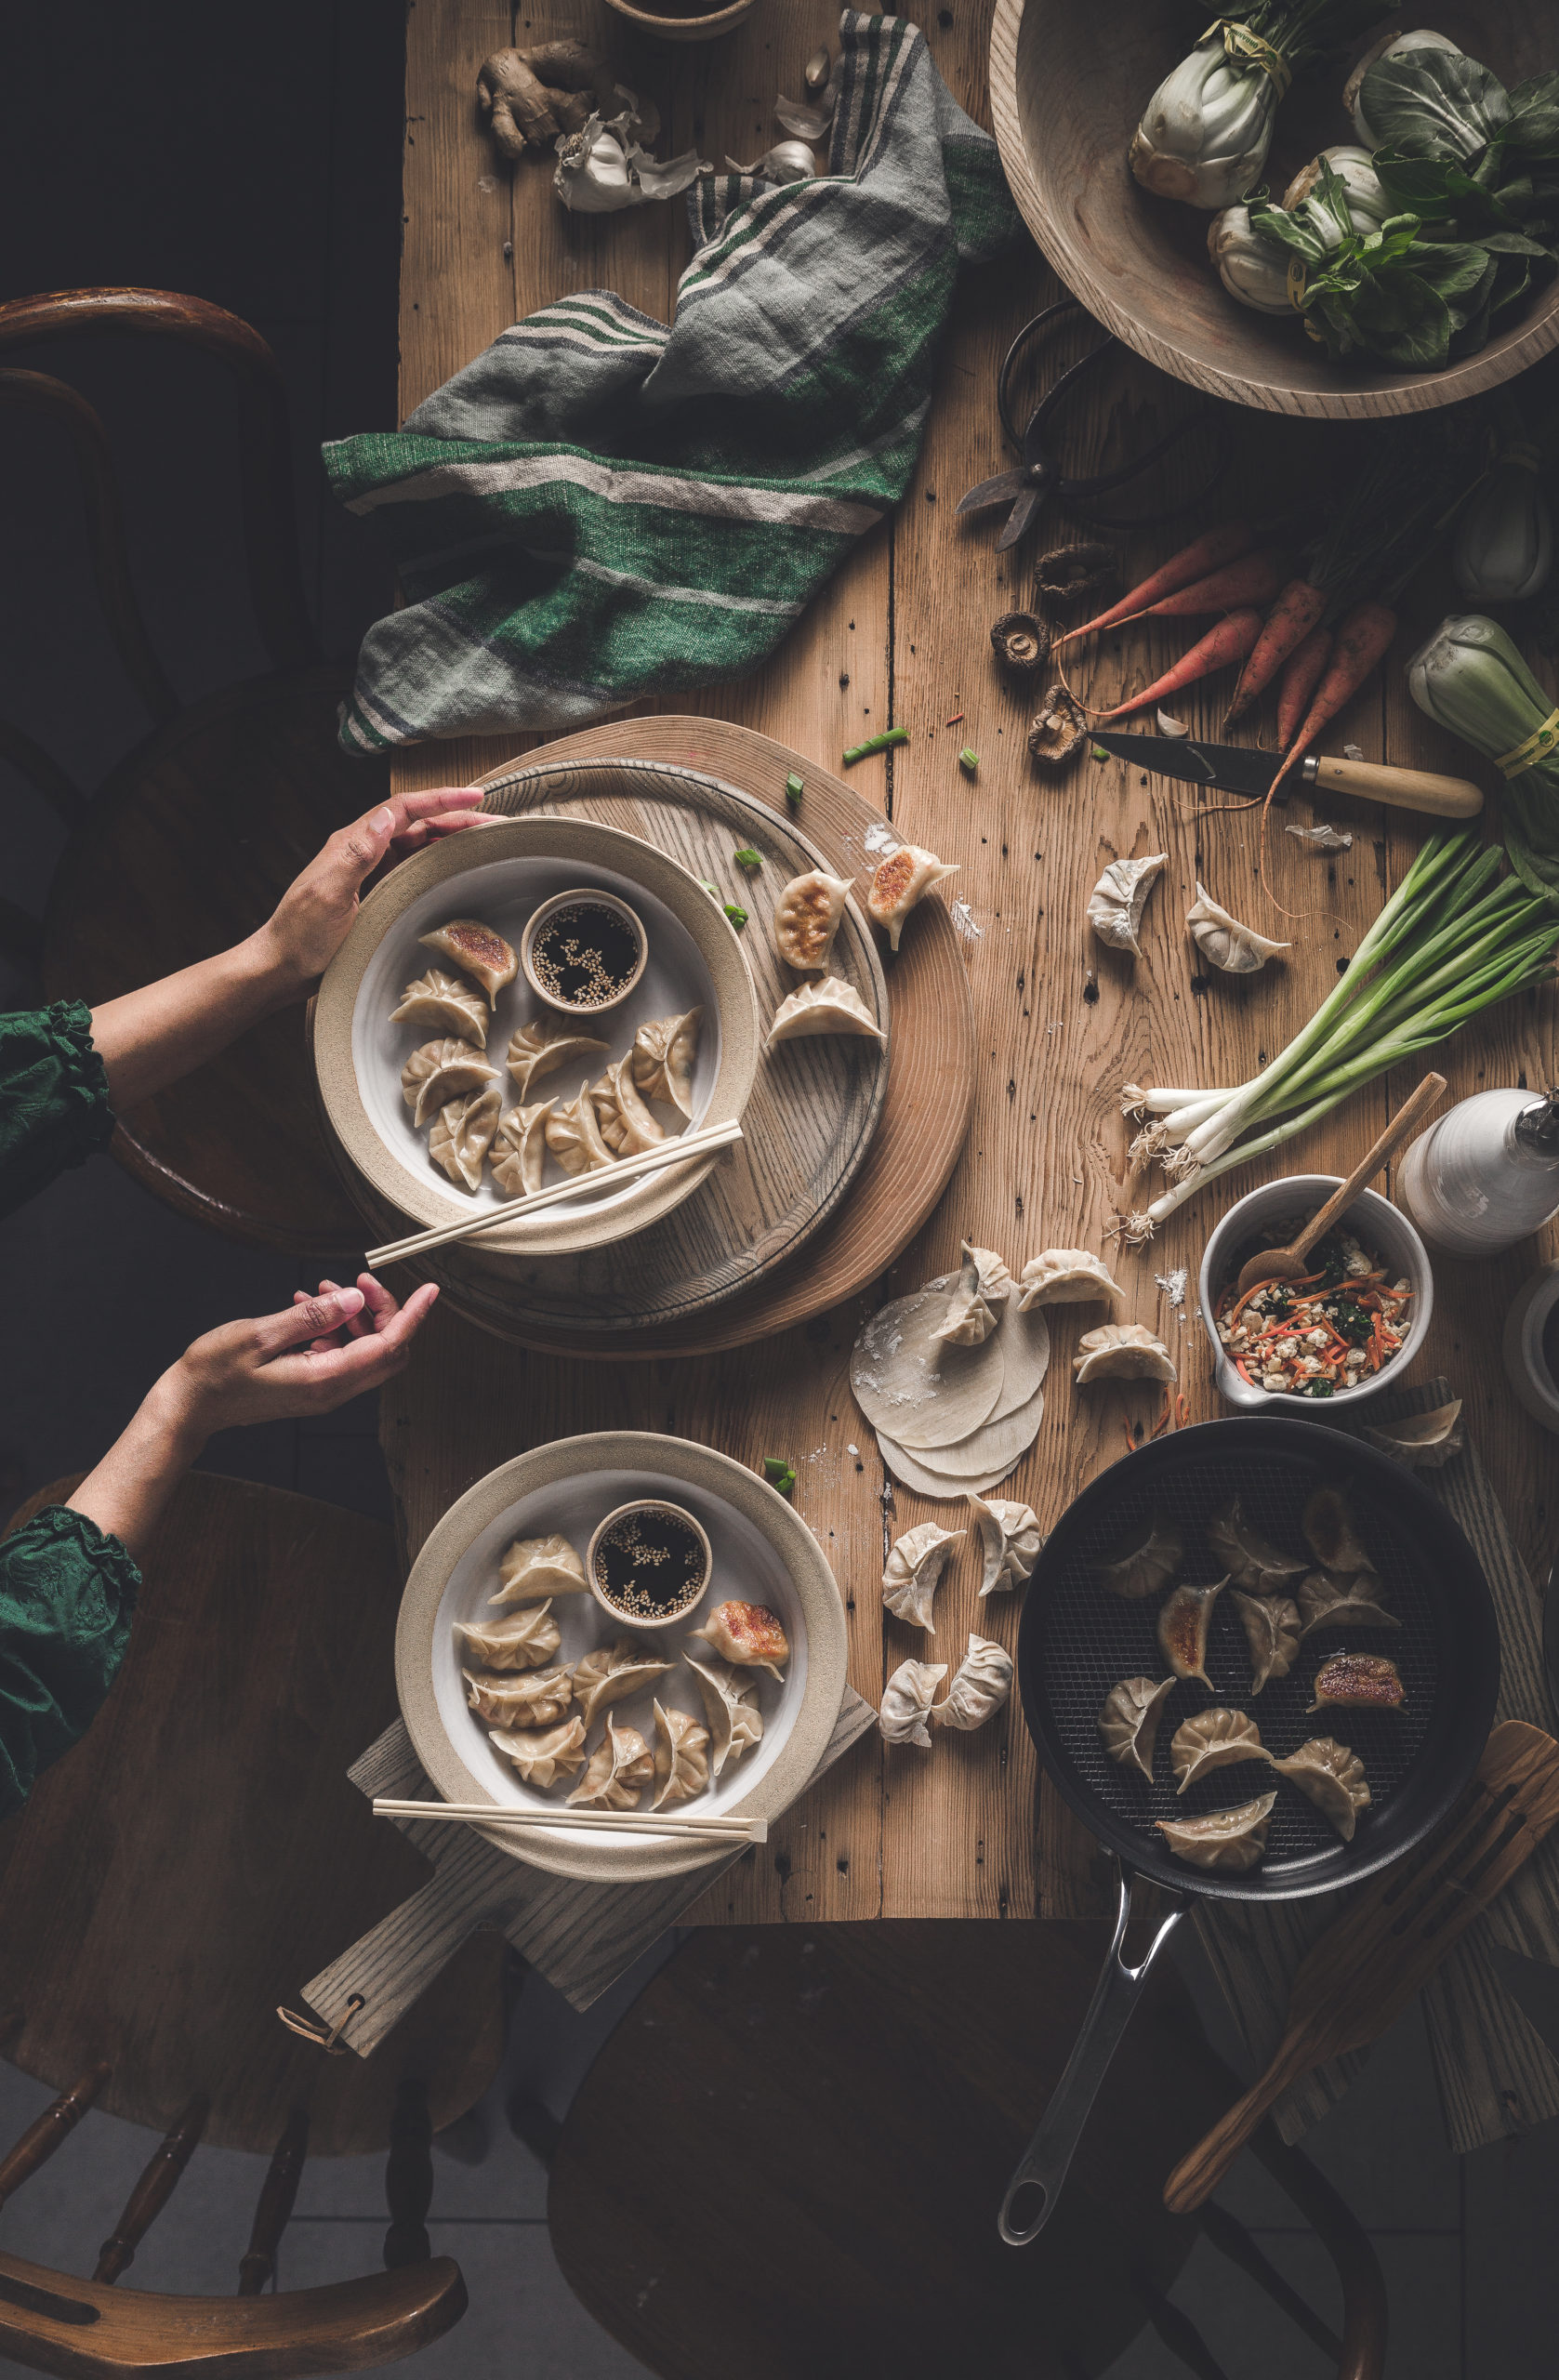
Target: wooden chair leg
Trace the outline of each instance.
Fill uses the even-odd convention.
[[[99,2283],[114,2283],[133,2262],[139,2245],[172,2195],[202,2135],[208,2110],[208,2100],[198,2095],[192,2099],[139,2178],[114,2231],[101,2248],[93,2279]]]
[[[294,2107],[273,2153],[258,2204],[248,2246],[240,2265],[238,2296],[260,2295],[267,2282],[274,2280],[278,2249],[291,2215],[307,2155],[310,2125],[307,2109]]]
[[[384,2240],[383,2261],[387,2269],[396,2269],[429,2259],[431,2251],[425,2222],[432,2199],[431,2126],[425,2082],[419,2078],[403,2077],[399,2085],[390,2127],[390,2143],[386,2175],[387,2201],[391,2220]]]
[[[20,2136],[0,2164],[0,2206],[55,2153],[96,2098],[111,2070],[107,2064],[98,2063],[88,2068],[71,2089],[58,2097]]]

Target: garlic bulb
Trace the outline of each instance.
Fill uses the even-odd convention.
[[[618,95],[624,101],[623,112],[609,121],[595,112],[578,132],[558,139],[554,186],[563,205],[573,212],[595,214],[618,211],[654,199],[667,199],[687,189],[703,167],[696,151],[662,164],[652,157],[640,138],[654,139],[659,131],[659,114],[649,101],[641,106],[634,94],[619,85]]]
[[[1349,145],[1337,145],[1322,152],[1294,178],[1280,202],[1286,211],[1302,214],[1324,239],[1329,253],[1341,245],[1341,231],[1327,209],[1309,205],[1323,162],[1330,166],[1343,185],[1354,230],[1366,238],[1378,231],[1387,218],[1400,211],[1380,183],[1368,151]]]
[[[1429,30],[1419,30],[1384,37],[1368,51],[1351,73],[1342,94],[1342,106],[1351,116],[1357,139],[1370,152],[1382,145],[1364,116],[1360,97],[1364,79],[1370,68],[1383,58],[1394,58],[1420,49],[1439,50],[1454,56],[1461,55],[1459,46],[1442,34]]]
[[[1475,602],[1521,602],[1541,591],[1550,578],[1553,554],[1552,523],[1539,479],[1539,456],[1532,446],[1520,444],[1508,448],[1464,506],[1456,530],[1452,550],[1453,569],[1458,590]]]
[[[1293,311],[1288,290],[1288,251],[1261,237],[1251,227],[1248,206],[1241,205],[1224,208],[1209,226],[1208,251],[1226,291],[1245,306],[1271,314],[1286,315]]]
[[[760,159],[750,165],[742,165],[728,156],[726,161],[729,170],[777,184],[815,178],[818,170],[813,152],[804,139],[789,139],[777,143]]]
[[[1230,60],[1221,32],[1202,40],[1160,86],[1149,101],[1130,146],[1129,160],[1134,178],[1154,193],[1209,210],[1223,208],[1245,196],[1260,179],[1269,146],[1279,93],[1270,75],[1254,62]]]

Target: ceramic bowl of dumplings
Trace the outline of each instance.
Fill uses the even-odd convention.
[[[397,866],[369,895],[319,988],[312,1047],[326,1126],[368,1186],[418,1225],[446,1224],[506,1199],[486,1165],[473,1195],[435,1166],[401,1090],[401,1068],[440,1028],[391,1020],[405,987],[445,961],[418,939],[456,919],[472,918],[501,934],[518,955],[532,919],[557,894],[601,892],[624,905],[644,928],[648,955],[631,993],[597,1018],[570,1020],[603,1044],[521,1092],[504,1063],[513,1033],[550,1013],[522,971],[497,995],[486,1020],[485,1054],[496,1072],[503,1113],[548,1098],[563,1104],[629,1051],[641,1024],[702,1010],[687,1129],[741,1120],[761,1054],[756,991],[736,932],[695,878],[659,848],[611,826],[574,817],[535,814],[501,819],[434,843]],[[687,1199],[720,1160],[717,1154],[618,1186],[606,1168],[591,1177],[593,1186],[535,1217],[505,1223],[465,1246],[477,1263],[510,1270],[517,1260],[598,1248],[637,1233]],[[684,1120],[667,1106],[655,1118],[674,1133]],[[548,1154],[545,1184],[566,1178]]]
[[[677,1626],[635,1639],[655,1674],[589,1720],[582,1748],[587,1762],[604,1740],[608,1718],[655,1746],[654,1701],[707,1723],[703,1693],[687,1656],[710,1663],[712,1647],[694,1634],[720,1605],[733,1598],[764,1604],[777,1614],[791,1648],[781,1681],[756,1668],[744,1675],[763,1725],[760,1739],[725,1763],[719,1777],[669,1813],[674,1818],[740,1815],[773,1822],[797,1800],[818,1766],[839,1719],[846,1684],[846,1626],[840,1593],[818,1543],[792,1506],[752,1472],[713,1448],[655,1433],[599,1433],[541,1445],[491,1472],[451,1506],[419,1552],[403,1593],[394,1648],[399,1704],[417,1758],[443,1800],[562,1810],[584,1768],[544,1788],[527,1782],[491,1743],[488,1726],[468,1705],[464,1670],[477,1666],[466,1631],[513,1620],[510,1606],[494,1606],[503,1554],[516,1540],[561,1535],[583,1561],[597,1527],[620,1507],[642,1501],[668,1503],[691,1515],[708,1539],[711,1559],[707,1589]],[[554,1828],[494,1831],[486,1837],[511,1857],[560,1875],[594,1881],[649,1882],[720,1863],[732,1856],[728,1844],[600,1828],[569,1830],[565,1818]],[[553,1595],[547,1616],[561,1638],[547,1665],[567,1669],[632,1632],[585,1589]],[[641,1792],[639,1810],[649,1811],[654,1788]]]

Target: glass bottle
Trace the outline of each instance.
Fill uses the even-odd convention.
[[[1533,1234],[1559,1210],[1559,1089],[1536,1098],[1519,1090],[1491,1090],[1465,1099],[1426,1130],[1407,1152],[1398,1177],[1398,1195],[1425,1240],[1443,1251],[1463,1256],[1489,1256],[1500,1253]]]

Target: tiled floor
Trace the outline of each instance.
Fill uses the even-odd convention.
[[[389,595],[377,558],[326,498],[315,459],[319,436],[393,421],[400,120],[397,0],[273,0],[261,18],[183,0],[139,11],[86,0],[73,10],[10,10],[0,37],[7,87],[34,95],[0,143],[0,218],[7,222],[5,294],[122,281],[197,291],[255,322],[274,344],[291,392],[305,555],[327,646],[346,652]],[[97,1457],[159,1367],[212,1322],[284,1305],[299,1275],[289,1263],[203,1236],[99,1158],[0,1228],[0,1507]],[[1391,2288],[1393,2380],[1549,2380],[1559,2368],[1559,2129],[1457,2162],[1443,2145],[1421,2023],[1410,2010],[1309,2148],[1371,2231]],[[481,2162],[439,2154],[432,2237],[463,2265],[472,2299],[466,2321],[417,2362],[429,2380],[522,2373],[612,2380],[640,2368],[590,2321],[560,2280],[546,2236],[544,2174],[504,2121],[506,2093],[521,2082],[561,2116],[589,2057],[638,1986],[632,1977],[583,2020],[534,1982],[522,1996],[505,2075],[452,2149],[486,2131]],[[99,402],[126,465],[127,507],[145,611],[181,693],[195,695],[263,666],[244,608],[228,392],[215,366],[152,349],[88,343],[24,360],[60,370]],[[4,707],[90,787],[145,726],[92,612],[77,515],[60,452],[0,444]],[[70,2270],[86,2269],[152,2146],[148,2135],[96,2115],[4,2213],[0,2244]],[[135,2266],[138,2285],[230,2291],[259,2184],[260,2160],[206,2150]],[[212,1445],[208,1464],[382,1514],[388,1496],[369,1405],[310,1424],[238,1434]],[[1233,2380],[1287,2380],[1325,2372],[1325,2360],[1204,2241],[1175,2292]],[[385,2220],[377,2159],[310,2167],[284,2253],[287,2286],[372,2268]],[[1272,2259],[1328,2306],[1330,2287],[1313,2238],[1249,2159],[1224,2194]],[[59,830],[20,782],[0,774],[5,893],[36,910],[58,852]],[[0,2149],[48,2096],[0,2062]],[[1169,2380],[1183,2367],[1147,2336],[1117,2360],[1109,2380]],[[26,980],[0,966],[0,1004],[25,1000]],[[92,62],[90,115],[60,96],[78,89],[84,60]],[[1228,2032],[1195,1974],[1226,2053]]]

